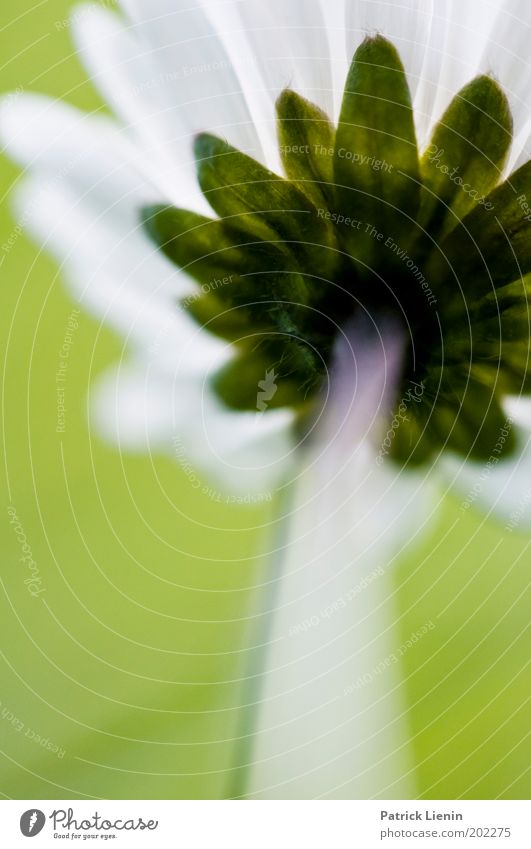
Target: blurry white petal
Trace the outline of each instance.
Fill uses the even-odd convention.
[[[159,73],[147,47],[143,45],[131,30],[127,28],[116,14],[92,5],[81,6],[72,17],[72,27],[79,54],[93,82],[132,136],[143,147],[145,166],[162,195],[167,195],[176,206],[192,205],[194,209],[204,208],[204,202],[197,187],[190,140],[180,115],[171,109],[160,86],[153,85]]]
[[[506,530],[510,532],[518,529],[527,532],[531,529],[531,418],[529,405],[526,401],[524,408],[519,407],[519,403],[508,402],[505,407],[515,423],[512,424],[517,438],[517,447],[514,455],[504,460],[500,460],[495,448],[492,457],[483,463],[470,461],[454,455],[445,455],[440,460],[439,469],[448,485],[456,489],[461,499],[461,510],[475,509],[504,523]],[[505,439],[503,430],[500,434],[500,440]]]
[[[33,176],[18,189],[16,202],[19,218],[43,241],[50,239],[50,246],[61,263],[66,256],[90,272],[97,268],[114,278],[111,291],[127,283],[127,290],[135,288],[146,291],[152,298],[164,300],[172,310],[176,299],[194,291],[193,283],[159,251],[143,230],[139,214],[144,206],[165,201],[137,166],[142,160],[137,151],[110,120],[84,114],[73,108],[39,96],[27,95],[8,105],[0,111],[0,133],[10,153],[39,176]]]
[[[100,269],[115,278],[114,287],[122,288],[127,280],[127,288],[142,290],[152,297],[168,304],[195,290],[192,281],[171,263],[154,244],[145,232],[140,219],[140,211],[146,203],[153,202],[153,195],[147,195],[132,181],[125,187],[108,175],[82,193],[76,190],[75,180],[58,181],[43,175],[26,178],[15,193],[15,205],[19,221],[51,249],[61,263],[65,257],[90,271]]]
[[[171,441],[173,425],[172,397],[171,392],[172,388],[171,379],[166,375],[149,371],[145,365],[121,364],[105,372],[90,389],[91,419],[95,431],[122,450],[144,452],[166,449]]]
[[[227,55],[216,32],[196,0],[175,0],[171,4],[164,0],[153,0],[148,4],[139,0],[123,0],[122,4],[134,25],[131,31],[136,35],[157,71],[157,76],[145,87],[151,91],[157,89],[167,114],[175,117],[175,124],[183,127],[190,136],[198,132],[207,130],[222,136],[237,148],[242,149],[255,158],[262,159],[261,145],[246,102],[235,72],[231,55]]]
[[[151,179],[152,175],[145,153],[129,140],[123,129],[110,119],[85,113],[71,106],[41,95],[25,94],[12,101],[8,98],[0,103],[0,138],[6,146],[6,151],[23,166],[46,174],[55,185],[64,186],[77,193],[86,205],[94,203],[101,209],[107,208],[116,216],[125,215],[137,224],[139,208],[149,203],[171,201],[169,195],[160,192]],[[209,210],[208,206],[195,185],[185,195],[185,183],[179,192],[183,206]]]
[[[222,405],[205,383],[196,401],[197,418],[188,416],[181,424],[180,432],[185,450],[196,464],[212,474],[219,486],[245,493],[269,491],[287,476],[295,463],[295,442],[292,431],[294,415],[290,409],[273,410],[264,414],[229,410]]]
[[[136,151],[112,121],[104,117],[91,115],[48,97],[36,94],[24,94],[12,101],[8,98],[0,103],[0,138],[9,154],[23,167],[45,172],[57,183],[71,185],[83,195],[96,186],[100,193],[107,192],[107,182],[115,195],[124,194],[131,191],[131,183],[133,179],[138,187],[144,187],[144,198],[148,193],[149,185],[136,166],[142,164]],[[148,195],[154,197],[154,189]]]
[[[39,178],[30,178],[17,193],[19,219],[38,241],[55,256],[75,298],[98,318],[116,330],[130,342],[145,351],[150,362],[158,364],[158,368],[173,369],[177,365],[184,370],[197,373],[222,365],[230,358],[230,347],[202,330],[178,305],[177,299],[194,291],[193,283],[169,261],[152,243],[136,220],[136,204],[130,207],[131,220],[110,211],[85,205],[78,195]]]
[[[95,426],[101,434],[125,450],[165,450],[192,476],[191,463],[197,471],[194,480],[204,473],[204,486],[213,481],[227,493],[272,495],[268,488],[275,486],[288,472],[293,459],[292,412],[285,410],[273,411],[265,415],[235,412],[224,407],[212,392],[207,377],[190,379],[176,367],[173,374],[154,371],[145,360],[112,368],[96,383],[92,405]]]
[[[507,412],[513,421],[523,429],[528,429],[531,433],[531,398],[524,396],[509,396],[505,401],[504,405]]]

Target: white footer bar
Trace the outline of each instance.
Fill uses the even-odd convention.
[[[419,802],[403,801],[139,801],[9,801],[0,802],[0,845],[7,847],[29,846],[42,847],[66,845],[169,847],[185,847],[189,849],[310,849],[366,849],[392,847],[455,847],[470,846],[515,849],[531,849],[531,804],[525,801],[437,801]],[[28,839],[33,837],[36,844],[28,844]]]

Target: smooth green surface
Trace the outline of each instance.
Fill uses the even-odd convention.
[[[1,793],[16,798],[108,797],[113,798],[216,797],[225,794],[237,723],[238,682],[252,587],[268,576],[256,556],[266,537],[271,508],[240,508],[218,502],[217,494],[195,490],[183,469],[166,457],[122,457],[89,433],[86,414],[87,389],[96,374],[122,354],[121,342],[86,316],[80,316],[70,355],[66,388],[66,433],[56,434],[56,375],[59,352],[72,308],[53,263],[21,236],[7,253],[0,269],[2,306],[0,313],[3,360],[3,432],[6,462],[2,469],[3,516],[0,521],[2,561],[2,641],[0,709]],[[420,795],[433,798],[529,797],[529,680],[525,669],[529,655],[529,554],[527,538],[504,532],[448,500],[433,534],[402,560],[397,576],[397,648],[430,620],[436,626],[403,655]],[[71,4],[52,0],[35,6],[23,0],[14,9],[3,7],[0,13],[1,67],[0,88],[46,91],[88,109],[99,108],[98,100],[71,51],[68,29],[62,26]],[[23,582],[28,575],[7,511],[10,504],[16,509],[47,592],[33,599]],[[63,759],[42,749],[31,737],[33,732],[66,750]],[[3,201],[0,245],[13,235],[13,222]],[[2,159],[2,191],[7,191],[17,171]]]

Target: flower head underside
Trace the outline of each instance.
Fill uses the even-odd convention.
[[[421,403],[411,404],[392,443],[392,457],[401,463],[422,464],[444,447],[474,458],[488,458],[507,419],[501,404],[504,395],[530,391],[528,294],[531,277],[531,162],[501,181],[512,141],[512,120],[507,100],[499,84],[489,76],[478,76],[456,95],[435,129],[426,150],[419,154],[408,85],[400,58],[392,44],[381,36],[366,39],[356,52],[349,70],[337,129],[322,110],[288,89],[277,100],[278,136],[285,177],[278,176],[218,138],[204,132],[196,138],[195,153],[199,185],[217,217],[210,218],[176,207],[158,206],[142,210],[146,228],[166,255],[200,284],[196,296],[181,304],[206,330],[234,344],[238,355],[213,378],[215,389],[226,405],[234,409],[256,410],[258,385],[268,373],[276,376],[265,410],[291,406],[304,427],[318,403],[342,326],[363,314],[368,320],[400,323],[407,345],[397,401],[414,387],[421,387]],[[515,448],[510,433],[503,448],[506,455]]]

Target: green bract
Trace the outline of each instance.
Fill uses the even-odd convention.
[[[267,399],[266,410],[287,405],[297,410],[303,423],[318,399],[340,328],[359,311],[400,320],[410,341],[398,398],[401,425],[394,432],[388,454],[403,463],[426,461],[444,446],[475,458],[490,458],[504,432],[504,452],[511,452],[514,443],[500,402],[504,394],[531,391],[528,369],[530,332],[528,302],[531,268],[531,162],[500,183],[512,140],[512,121],[506,97],[494,79],[481,75],[454,97],[421,157],[418,151],[409,91],[402,63],[394,47],[382,37],[368,38],[355,53],[347,81],[337,130],[321,110],[292,91],[283,91],[277,102],[279,145],[286,178],[280,177],[213,135],[199,134],[195,146],[198,180],[217,218],[209,218],[181,209],[156,206],[143,210],[144,225],[166,255],[200,284],[197,295],[182,304],[203,327],[238,346],[236,358],[213,380],[218,395],[232,408],[256,410],[258,391]],[[267,380],[275,380],[274,391],[268,391]]]

